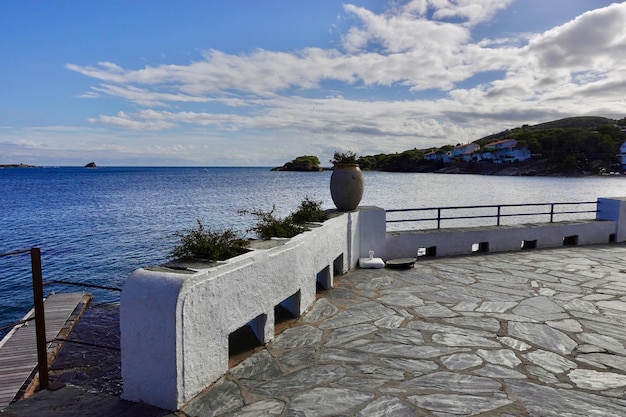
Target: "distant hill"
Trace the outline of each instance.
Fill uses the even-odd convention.
[[[489,135],[475,141],[473,142],[481,144],[488,143],[492,141],[508,137],[517,132],[527,130],[531,131],[553,129],[594,129],[600,126],[617,123],[618,121],[604,117],[592,116],[582,116],[580,117],[573,117],[556,120],[535,125],[525,125],[515,128],[506,130],[495,134]]]
[[[616,120],[603,117],[591,116],[585,116],[581,117],[571,117],[543,123],[535,125],[530,127],[530,130],[559,128],[583,128],[592,129],[604,125],[616,123]]]
[[[626,118],[619,120],[594,116],[565,118],[535,125],[523,125],[481,138],[473,141],[481,146],[505,138],[517,139],[518,146],[526,147],[530,150],[532,157],[525,161],[500,164],[485,161],[464,163],[460,161],[449,162],[426,160],[423,155],[433,150],[443,153],[452,150],[455,145],[449,144],[439,148],[411,149],[397,153],[360,156],[357,161],[362,170],[371,170],[395,172],[420,172],[471,173],[493,175],[594,175],[603,170],[610,171],[621,170],[617,155],[621,144],[626,140]],[[304,156],[273,170],[299,170],[316,171],[320,170],[318,157]]]
[[[626,136],[622,130],[626,127],[626,119],[618,120],[602,117],[587,116],[567,118],[534,125],[524,125],[480,138],[473,142],[482,146],[501,139],[508,138],[517,140],[519,146],[525,146],[531,151],[532,158],[519,167],[523,170],[515,175],[580,175],[597,174],[601,168],[608,171],[619,170],[617,155],[621,144],[626,140]],[[423,155],[434,148],[406,150],[400,153],[363,156],[358,161],[362,169],[399,172],[428,172],[491,173],[497,175],[500,171],[513,172],[514,163],[493,167],[490,162],[473,163],[462,165],[460,161],[446,164],[440,161],[427,161]],[[445,153],[455,146],[450,144],[434,150]]]

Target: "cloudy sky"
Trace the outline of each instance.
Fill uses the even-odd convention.
[[[301,155],[317,155],[325,163],[335,150],[350,150],[364,155],[469,142],[504,129],[573,116],[594,115],[620,119],[626,116],[626,3],[597,0],[351,0],[232,0],[172,1],[152,0],[66,1],[10,0],[0,1],[0,163],[79,166],[94,160],[98,165],[175,166],[276,166]]]

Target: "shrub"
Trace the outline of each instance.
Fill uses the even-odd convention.
[[[357,154],[353,152],[349,151],[348,152],[344,152],[334,151],[333,159],[329,161],[335,166],[342,164],[357,164]]]
[[[329,219],[328,213],[321,208],[321,201],[315,201],[306,197],[300,204],[297,210],[290,216],[294,223],[302,224],[309,222],[322,222]]]
[[[180,238],[180,243],[171,250],[170,257],[177,259],[190,259],[216,261],[228,259],[246,252],[249,245],[249,241],[240,236],[233,229],[217,230],[206,229],[199,218],[196,229],[190,229],[183,232],[175,232],[174,236]]]
[[[302,164],[319,165],[320,161],[318,157],[316,156],[305,155],[303,156],[299,156],[292,161],[292,163],[297,164]]]
[[[250,214],[258,219],[256,223],[249,231],[256,233],[260,239],[269,239],[272,237],[276,237],[291,238],[307,230],[304,226],[295,223],[290,216],[281,219],[274,215],[275,209],[275,205],[269,212],[265,212],[259,209],[255,209],[251,211],[245,210],[240,210],[239,214]]]

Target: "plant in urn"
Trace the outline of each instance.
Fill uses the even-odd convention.
[[[357,155],[352,152],[335,152],[333,159],[329,162],[332,162],[334,167],[330,182],[330,188],[332,200],[339,211],[350,211],[356,209],[360,202],[363,194],[364,186],[364,180],[363,175],[357,162]]]

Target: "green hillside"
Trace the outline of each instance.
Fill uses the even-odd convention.
[[[531,126],[525,125],[490,135],[474,141],[482,146],[500,139],[509,138],[516,139],[521,146],[526,146],[530,149],[533,163],[548,165],[557,170],[566,171],[588,171],[593,172],[602,167],[608,170],[613,169],[616,163],[620,145],[626,140],[626,136],[620,129],[626,127],[626,118],[617,120],[601,117],[588,116],[567,118]],[[446,152],[455,146],[451,144],[437,149],[413,149],[399,153],[364,156],[359,159],[359,163],[363,169],[387,171],[421,172],[434,170],[441,166],[441,162],[424,161],[423,155],[431,150]]]
[[[533,155],[533,159],[541,158],[550,163],[559,164],[572,168],[587,168],[589,164],[602,165],[609,168],[617,162],[617,155],[620,146],[626,139],[618,124],[623,123],[626,119],[619,121],[601,117],[573,117],[530,126],[526,125],[483,138],[475,142],[483,145],[499,138],[512,138],[517,140],[519,144],[528,146]]]

